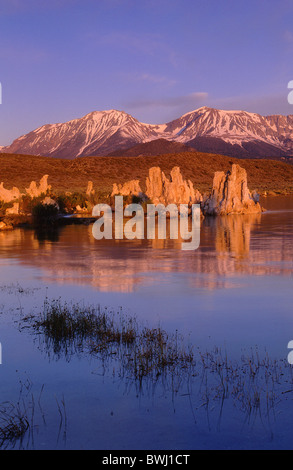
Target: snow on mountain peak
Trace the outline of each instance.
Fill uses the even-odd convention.
[[[81,118],[62,123],[45,125],[17,139],[8,147],[0,147],[0,151],[4,152],[41,155],[49,155],[57,157],[72,158],[89,155],[106,155],[118,149],[131,147],[139,143],[147,142],[158,139],[162,139],[184,143],[195,142],[198,138],[219,139],[224,142],[242,147],[244,142],[261,142],[285,152],[293,150],[293,116],[274,116],[264,117],[258,114],[242,111],[220,110],[204,106],[193,111],[189,112],[174,120],[165,124],[144,124],[125,112],[113,109],[101,111],[92,111]]]

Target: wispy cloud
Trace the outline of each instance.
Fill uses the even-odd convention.
[[[258,96],[234,96],[218,99],[211,99],[208,104],[209,106],[227,110],[244,110],[250,112],[254,112],[262,115],[281,114],[287,115],[293,113],[293,107],[289,105],[287,97],[289,92],[287,88],[287,83],[284,83],[284,93],[275,94]]]
[[[112,46],[118,49],[124,49],[130,52],[137,52],[137,53],[153,57],[158,56],[166,60],[175,66],[177,62],[176,54],[173,50],[164,40],[160,34],[150,33],[138,33],[126,31],[113,31],[106,34],[100,34],[96,32],[90,32],[86,34],[86,39],[90,39],[92,44],[106,46]]]
[[[208,99],[208,92],[194,92],[185,96],[166,97],[150,100],[142,100],[138,99],[128,103],[128,107],[133,109],[150,108],[158,108],[163,107],[167,108],[184,107],[187,105],[190,107],[190,110],[195,107],[199,106]]]
[[[155,75],[147,73],[144,73],[137,77],[138,81],[139,80],[145,81],[156,84],[166,84],[172,86],[176,84],[177,83],[176,80],[167,78],[168,77],[157,75]]]
[[[147,72],[135,73],[136,72],[127,73],[123,73],[119,72],[121,77],[129,82],[136,83],[147,83],[155,86],[156,85],[160,86],[161,85],[165,87],[172,87],[177,84],[177,80],[168,77],[164,75],[155,74]]]
[[[156,123],[169,122],[188,112],[189,112],[208,104],[209,94],[203,91],[199,91],[184,95],[168,96],[159,98],[149,99],[137,99],[123,104],[123,108],[128,112],[144,122]]]

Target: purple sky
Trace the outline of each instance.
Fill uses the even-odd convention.
[[[293,77],[293,0],[86,0],[0,0],[0,81],[2,85],[3,102],[0,106],[0,145],[8,145],[15,138],[46,123],[62,122],[82,116],[94,110],[115,109],[124,110],[143,122],[163,123],[204,105],[225,109],[242,109],[263,114],[293,114],[293,107],[287,103],[288,83]]]

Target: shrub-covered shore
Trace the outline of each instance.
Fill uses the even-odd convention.
[[[22,192],[32,181],[39,181],[43,175],[48,174],[51,185],[58,194],[64,194],[68,191],[80,193],[84,191],[89,180],[93,182],[93,187],[98,189],[101,194],[111,194],[114,183],[124,183],[130,180],[138,179],[144,182],[151,167],[158,166],[163,170],[167,177],[174,166],[179,166],[185,180],[190,179],[195,187],[202,193],[211,190],[214,173],[218,171],[228,171],[233,163],[237,163],[247,171],[248,185],[256,190],[261,194],[265,192],[280,193],[293,193],[293,165],[284,162],[267,159],[239,159],[226,156],[199,152],[186,152],[181,154],[170,154],[155,156],[139,157],[84,157],[71,160],[26,155],[0,154],[1,180],[8,189],[16,185]]]

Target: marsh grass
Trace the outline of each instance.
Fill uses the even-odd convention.
[[[170,334],[160,327],[150,328],[139,324],[136,318],[124,315],[121,309],[117,312],[97,307],[63,303],[59,300],[51,302],[46,298],[42,314],[33,320],[33,327],[44,337],[46,353],[50,355],[52,350],[56,358],[64,357],[68,360],[77,352],[95,357],[101,362],[104,373],[111,373],[128,384],[136,384],[141,392],[145,388],[152,390],[159,385],[165,390],[171,391],[173,395],[189,396],[190,405],[193,414],[204,406],[208,414],[218,408],[219,420],[222,415],[224,404],[233,402],[233,407],[244,413],[249,422],[251,417],[270,420],[271,415],[275,417],[275,407],[284,399],[288,399],[293,391],[292,369],[284,359],[279,361],[270,359],[267,353],[262,356],[257,348],[243,353],[239,360],[230,360],[226,351],[216,347],[205,352],[188,343],[178,331]]]
[[[8,441],[11,443],[23,438],[23,437],[29,428],[29,421],[25,410],[22,410],[19,404],[15,405],[12,403],[8,402],[0,405],[0,446],[2,446]]]
[[[26,449],[33,449],[35,444],[35,434],[39,429],[42,423],[43,427],[47,427],[46,418],[47,413],[44,409],[43,402],[44,383],[36,396],[34,390],[34,385],[26,375],[25,380],[19,380],[19,394],[16,402],[7,401],[0,403],[0,450],[14,449],[17,448],[21,450]],[[56,414],[56,421],[57,445],[62,432],[64,442],[66,441],[67,429],[67,415],[64,394],[59,401],[55,394],[56,409],[54,413]],[[50,415],[54,409],[50,408]],[[47,402],[48,396],[47,394],[45,400]],[[58,415],[59,417],[59,427],[58,424]]]
[[[44,310],[41,318],[34,323],[34,327],[43,333],[47,342],[47,346],[52,346],[55,354],[62,354],[69,355],[77,350],[81,351],[85,348],[91,352],[102,353],[109,350],[112,345],[129,344],[133,342],[135,338],[135,323],[134,319],[128,319],[120,317],[120,322],[117,321],[118,315],[111,313],[106,310],[102,311],[100,307],[96,308],[90,306],[86,307],[78,304],[63,304],[59,301],[54,301],[50,303],[46,300],[44,304]]]
[[[184,348],[183,338],[177,331],[174,335],[170,335],[160,327],[156,328],[141,327],[135,317],[129,317],[123,314],[122,310],[116,312],[96,307],[64,303],[59,300],[50,302],[46,299],[43,312],[39,318],[34,320],[33,326],[38,332],[43,333],[47,351],[53,349],[54,354],[60,357],[64,355],[68,359],[77,352],[87,352],[102,359],[105,365],[109,359],[119,363],[119,375],[137,380],[141,383],[144,378],[156,380],[164,374],[180,370],[183,371],[189,369],[195,363],[191,347]]]
[[[32,391],[33,384],[27,376],[25,381],[19,379],[19,384],[20,386],[18,399],[16,403],[9,401],[4,402],[0,404],[0,449],[14,448],[18,444],[21,449],[22,445],[27,434],[29,435],[28,442],[30,442],[33,436],[35,409],[35,400]],[[39,407],[40,405],[40,398],[39,400]]]
[[[188,369],[194,364],[194,357],[191,349],[186,350],[181,342],[184,338],[179,337],[178,332],[174,335],[170,335],[164,330],[160,328],[143,328],[137,335],[134,346],[129,350],[127,355],[122,364],[122,370],[137,380],[141,383],[144,378],[148,378],[155,382],[161,377],[169,375],[173,376],[177,374],[180,369],[181,373]]]

